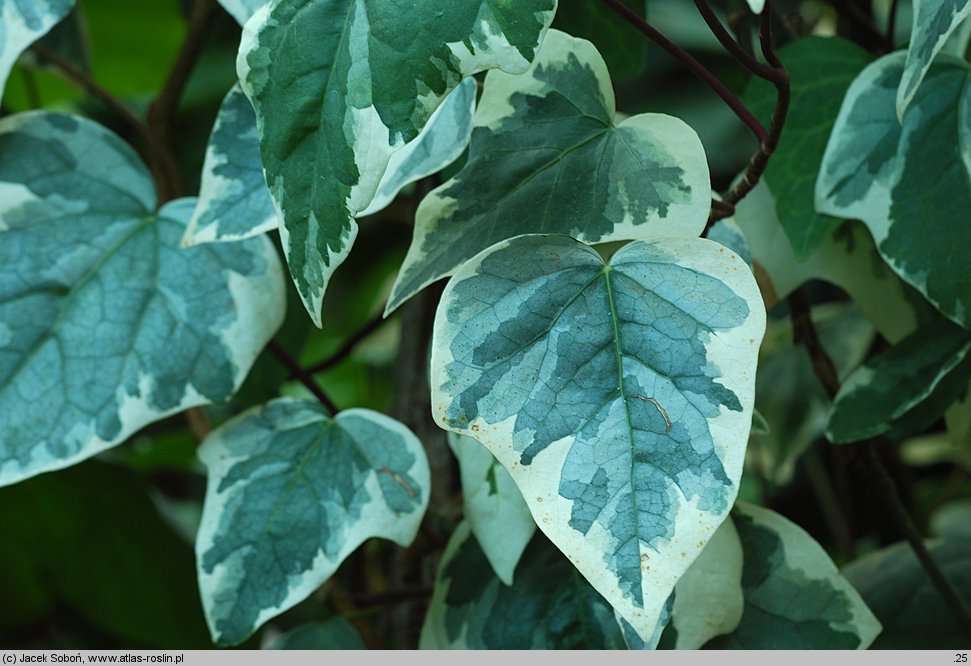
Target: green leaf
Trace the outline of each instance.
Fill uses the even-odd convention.
[[[466,522],[462,522],[455,530],[446,548],[439,566],[434,592],[421,632],[420,648],[428,649],[623,649],[625,644],[612,607],[577,572],[570,561],[539,535],[530,543],[516,571],[516,584],[511,587],[504,585],[497,577]]]
[[[912,31],[903,74],[897,90],[896,101],[896,111],[898,119],[903,119],[908,108],[913,101],[935,57],[945,46],[949,38],[963,20],[971,15],[971,0],[914,0]]]
[[[909,544],[901,542],[867,555],[844,568],[844,576],[852,583],[883,625],[884,631],[871,646],[875,649],[967,649],[968,639],[914,554]],[[965,532],[945,535],[944,539],[927,543],[930,554],[955,585],[959,594],[966,600],[971,598],[971,540]]]
[[[0,98],[11,70],[19,57],[29,46],[40,38],[72,10],[75,0],[30,0],[26,3],[22,0],[0,0]]]
[[[834,443],[854,442],[882,435],[898,440],[922,430],[940,418],[944,411],[963,394],[971,377],[971,333],[943,319],[930,325],[922,327],[889,349],[870,360],[844,382],[835,400],[827,429],[827,437]]]
[[[764,10],[765,0],[746,0],[749,7],[754,14],[759,14]]]
[[[179,242],[195,200],[175,200],[154,213],[156,200],[150,175],[127,144],[94,122],[71,116],[36,111],[0,120],[0,410],[6,422],[0,441],[0,486],[75,463],[121,442],[144,425],[196,405],[227,400],[239,386],[255,358],[282,321],[285,285],[276,252],[269,242],[261,238],[232,246],[180,249]]]
[[[729,519],[720,525],[698,557],[685,572],[675,587],[675,596],[670,625],[676,633],[675,649],[699,649],[713,638],[734,631],[742,618],[744,606],[744,597],[742,587],[743,555],[742,546],[733,521]]]
[[[208,242],[234,241],[256,236],[278,227],[277,213],[264,179],[255,114],[251,104],[238,86],[233,86],[223,101],[210,137],[202,173],[199,198],[183,240],[185,246]]]
[[[234,87],[221,106],[208,147],[203,172],[199,202],[183,241],[186,246],[206,242],[227,242],[248,238],[279,227],[279,217],[264,179],[255,114],[251,104],[239,88]],[[442,169],[457,158],[469,141],[477,87],[474,78],[468,78],[453,91],[435,112],[419,136],[392,156],[375,198],[361,216],[374,214],[389,205],[405,186]]]
[[[822,547],[802,529],[779,514],[757,506],[739,503],[732,515],[743,545],[744,565],[742,581],[745,597],[745,607],[740,624],[732,634],[715,639],[706,646],[717,649],[866,649],[881,630],[880,624],[854,589],[841,575]]]
[[[445,97],[465,77],[490,68],[520,73],[527,69],[555,12],[556,0],[522,0],[512,3],[484,0],[453,0],[446,11],[439,0],[400,3],[381,0],[279,0],[258,11],[245,27],[238,63],[240,79],[256,110],[267,182],[283,218],[282,235],[293,278],[308,312],[319,327],[322,302],[328,279],[349,252],[359,229],[354,218],[372,202],[393,153],[416,137]]]
[[[534,534],[536,526],[521,493],[510,475],[487,449],[474,439],[449,433],[448,442],[459,463],[463,495],[464,514],[487,559],[504,585],[512,585],[516,566],[523,552]]]
[[[123,467],[92,461],[55,474],[42,475],[15,486],[0,488],[0,532],[5,536],[0,555],[0,638],[6,645],[23,644],[28,623],[40,622],[55,609],[65,610],[83,621],[83,625],[117,638],[124,645],[170,649],[197,649],[211,647],[194,578],[193,550],[164,522],[149,496],[151,489]],[[13,635],[3,635],[13,622]]]
[[[525,233],[562,233],[590,243],[669,236],[697,236],[706,227],[711,193],[706,158],[698,136],[681,121],[665,115],[643,114],[614,125],[615,105],[609,74],[597,50],[589,43],[551,29],[529,73],[518,76],[490,71],[476,117],[468,163],[454,178],[425,197],[417,211],[415,235],[388,303],[388,313],[433,281],[454,273],[463,263],[494,243]]]
[[[770,298],[770,307],[778,300],[785,299],[800,286],[816,278],[840,287],[860,306],[879,332],[891,342],[896,342],[915,330],[920,323],[934,317],[934,310],[917,292],[897,278],[877,252],[871,236],[864,226],[855,222],[847,222],[804,261],[797,260],[778,219],[774,197],[763,181],[737,205],[734,219],[743,230],[755,264],[767,273],[775,299]]]
[[[429,469],[420,441],[403,425],[371,410],[349,409],[330,419],[317,402],[281,398],[249,411],[211,433],[198,452],[210,472],[203,517],[196,544],[199,584],[213,640],[224,645],[241,643],[267,620],[301,602],[334,573],[342,561],[369,537],[382,537],[406,547],[414,539],[428,503]]]
[[[894,98],[903,70],[903,53],[887,55],[865,69],[848,91],[826,150],[816,192],[817,208],[820,212],[863,220],[871,232],[882,256],[898,275],[927,297],[943,314],[965,327],[971,326],[971,272],[967,271],[966,258],[971,252],[971,240],[967,212],[971,207],[971,90],[968,64],[943,54],[932,65],[900,126],[894,110]]]
[[[334,619],[324,622],[308,623],[299,626],[287,632],[273,643],[270,649],[281,650],[364,650],[366,646],[356,629],[346,620]]]
[[[463,266],[446,288],[436,317],[432,351],[432,404],[436,421],[449,430],[474,437],[488,447],[515,479],[538,525],[643,638],[651,636],[663,607],[676,582],[726,515],[735,497],[752,416],[756,354],[765,328],[765,314],[754,276],[741,259],[719,244],[702,239],[666,239],[628,244],[606,265],[594,249],[568,237],[531,235],[499,243]]]
[[[268,0],[219,0],[219,2],[225,10],[228,13],[242,26],[262,7],[268,3]]]
[[[647,41],[642,33],[604,3],[600,2],[579,2],[575,0],[560,3],[553,26],[560,31],[591,41],[602,55],[613,80],[632,79],[644,70],[647,54]],[[647,0],[620,0],[624,5],[640,17],[645,18]]]
[[[839,38],[809,37],[789,44],[779,50],[779,55],[789,73],[792,87],[792,101],[779,144],[763,176],[775,196],[778,217],[792,246],[795,258],[801,262],[811,255],[842,223],[842,219],[820,214],[815,211],[814,189],[824,151],[845,93],[855,78],[872,59],[868,53],[853,43]],[[776,95],[775,86],[754,76],[743,99],[754,114],[767,124],[775,107]]]

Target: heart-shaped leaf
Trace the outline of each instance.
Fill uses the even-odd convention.
[[[463,266],[446,287],[436,318],[432,352],[432,403],[436,420],[447,429],[475,437],[492,451],[516,481],[538,525],[645,640],[653,635],[661,611],[675,585],[729,511],[737,491],[744,450],[752,420],[756,355],[765,327],[765,311],[749,266],[722,245],[702,239],[666,239],[628,244],[606,265],[594,249],[565,236],[521,236],[493,246]]]
[[[264,178],[255,114],[251,104],[239,87],[234,87],[222,103],[209,143],[203,170],[199,202],[186,233],[184,244],[234,241],[254,236],[279,227],[279,217]],[[361,215],[372,215],[390,204],[404,187],[451,164],[461,153],[469,142],[477,84],[471,76],[455,89],[435,112],[419,136],[393,155],[373,201]]]
[[[525,233],[563,233],[589,243],[674,236],[698,236],[705,227],[711,202],[710,179],[704,150],[695,132],[677,118],[656,114],[642,114],[615,125],[615,100],[607,67],[591,43],[551,29],[530,71],[518,77],[497,71],[489,72],[476,116],[468,163],[456,176],[426,197],[417,211],[415,235],[388,303],[389,312],[433,281],[454,273],[460,265],[494,243]]]
[[[369,537],[383,537],[406,547],[414,539],[428,503],[429,469],[422,445],[405,426],[376,412],[358,409],[344,411],[331,419],[316,402],[282,398],[235,418],[210,434],[198,452],[210,472],[207,493],[196,547],[200,588],[213,640],[221,644],[236,644],[246,639],[263,623],[303,600],[333,574],[344,559]]]
[[[286,287],[276,251],[265,238],[239,244],[182,249],[179,245],[195,200],[175,200],[156,212],[156,197],[150,175],[127,144],[91,120],[35,111],[0,120],[0,409],[5,423],[0,438],[0,485],[70,465],[118,444],[142,426],[189,407],[228,399],[238,388],[258,353],[283,321]]]
[[[739,502],[732,516],[743,546],[744,562],[742,582],[745,598],[745,607],[740,624],[734,632],[711,641],[706,647],[717,649],[802,649],[866,649],[882,629],[880,624],[856,591],[840,573],[823,548],[802,529],[778,514],[764,508]]]
[[[259,10],[245,26],[238,62],[240,80],[256,111],[267,183],[283,217],[281,231],[292,276],[305,306],[318,327],[323,296],[331,274],[346,257],[358,232],[355,216],[368,207],[374,197],[392,154],[417,136],[446,95],[465,77],[493,67],[523,73],[531,62],[555,11],[556,0],[518,0],[514,3],[485,0],[451,0],[446,8],[440,0],[401,3],[382,0],[279,0]]]
[[[912,285],[945,315],[966,328],[971,327],[971,271],[967,270],[967,257],[971,252],[971,103],[971,70],[966,62],[942,54],[930,68],[900,126],[893,101],[904,70],[904,54],[894,53],[878,60],[863,71],[849,89],[828,144],[817,183],[816,196],[818,211],[837,216],[862,220],[870,230],[884,259],[902,279]]]

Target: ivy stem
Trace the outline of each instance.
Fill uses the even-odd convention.
[[[881,460],[877,448],[879,440],[871,439],[860,444],[864,453],[863,459],[883,502],[889,510],[898,529],[904,536],[927,575],[964,633],[971,639],[971,612],[951,580],[944,572],[928,550],[921,534],[901,499],[895,483]],[[795,343],[804,345],[812,358],[812,366],[816,375],[825,387],[831,398],[835,398],[840,388],[840,383],[832,359],[821,343],[809,312],[809,302],[800,288],[789,299],[792,315]]]
[[[302,368],[300,364],[275,340],[271,340],[266,347],[277,359],[280,363],[290,371],[291,375],[303,384],[330,413],[334,417],[340,410],[334,402],[316,381],[310,372]]]
[[[675,44],[650,24],[618,0],[600,0],[629,23],[665,50],[710,87],[732,110],[753,133],[761,145],[768,137],[767,131],[759,121],[724,84],[709,70],[685,50]]]
[[[767,0],[761,15],[759,32],[760,48],[769,66],[764,65],[745,53],[746,60],[740,60],[752,73],[771,82],[776,89],[776,104],[771,117],[770,128],[767,135],[760,143],[759,149],[754,153],[742,178],[724,197],[723,202],[734,210],[734,206],[750,193],[761,179],[778,145],[786,121],[791,100],[791,85],[788,73],[775,51],[772,38],[772,0]],[[713,209],[709,221],[709,225],[727,216],[723,210]],[[750,65],[759,65],[754,70]],[[738,51],[744,53],[739,46]]]
[[[208,32],[214,10],[214,0],[195,0],[188,22],[186,34],[175,62],[160,92],[148,109],[148,125],[159,143],[164,146],[170,145],[174,120],[178,105],[192,72],[204,48],[204,38]],[[170,173],[166,172],[158,184],[160,204],[184,194],[184,186],[179,171],[175,170]],[[159,156],[153,152],[153,159]]]
[[[382,304],[381,311],[345,340],[341,347],[327,358],[308,368],[308,372],[315,373],[322,372],[331,369],[345,360],[361,342],[381,328],[387,320],[383,316],[384,308]]]
[[[731,55],[751,73],[766,80],[773,81],[778,77],[778,73],[771,67],[761,62],[754,56],[745,50],[732,36],[721,22],[706,0],[695,0],[696,7],[711,31],[725,49]]]

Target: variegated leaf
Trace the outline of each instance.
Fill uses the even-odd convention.
[[[373,200],[365,210],[361,212],[361,216],[373,215],[387,207],[406,186],[443,169],[457,159],[467,147],[471,138],[473,117],[475,111],[478,83],[474,77],[467,77],[450,93],[435,111],[418,137],[393,154]]]
[[[69,13],[75,4],[73,0],[0,0],[0,99],[11,69],[23,51],[45,34],[57,23]]]
[[[0,439],[0,484],[7,484],[44,471],[65,467],[120,443],[142,426],[192,406],[226,400],[238,388],[255,358],[283,320],[286,287],[276,253],[269,241],[258,239],[230,247],[179,249],[179,242],[196,201],[187,199],[169,203],[157,212],[151,176],[128,145],[93,121],[55,113],[33,112],[0,120],[0,410],[5,422]]]
[[[826,150],[816,189],[817,209],[827,214],[863,220],[871,232],[882,256],[898,275],[927,297],[943,314],[966,328],[971,326],[971,272],[965,269],[971,249],[971,157],[971,88],[967,63],[947,55],[936,58],[900,126],[894,110],[894,98],[905,66],[902,52],[885,56],[865,69],[849,89]]]
[[[202,521],[196,543],[199,583],[213,640],[223,645],[240,643],[265,622],[303,600],[334,573],[342,561],[369,537],[383,537],[406,547],[414,539],[428,503],[429,468],[421,443],[404,425],[373,411],[357,409],[347,410],[330,419],[318,403],[283,397],[239,416],[210,434],[198,452],[208,469],[209,479]]]
[[[852,442],[883,435],[899,440],[908,435],[919,432],[934,423],[965,391],[971,378],[971,333],[942,318],[936,322],[922,327],[889,349],[873,358],[855,372],[843,383],[834,403],[827,428],[827,437],[834,443]]]
[[[626,646],[612,608],[578,573],[565,556],[559,552],[540,534],[529,545],[516,571],[516,584],[511,587],[504,585],[495,574],[466,521],[456,528],[442,556],[432,598],[422,629],[420,643],[422,649],[622,649]]]
[[[520,491],[506,470],[487,449],[474,439],[449,433],[448,442],[459,463],[463,497],[464,515],[483,552],[499,579],[506,585],[513,585],[515,567],[534,534],[536,526]]]
[[[740,624],[734,632],[708,643],[707,647],[718,649],[802,649],[866,649],[881,631],[881,625],[853,587],[842,576],[823,548],[802,529],[777,513],[760,507],[739,502],[732,516],[742,543],[744,558],[742,582],[745,598],[745,605]]]
[[[669,630],[675,634],[675,649],[698,650],[714,637],[730,633],[737,628],[741,620],[745,603],[742,587],[743,553],[738,533],[731,519],[727,519],[717,529],[704,549],[677,583]]]
[[[235,241],[255,236],[278,227],[278,219],[275,207],[264,179],[255,115],[251,104],[238,86],[233,86],[221,105],[208,145],[202,175],[198,203],[185,234],[183,244],[187,246],[214,241]]]
[[[934,317],[934,310],[916,291],[899,279],[881,258],[868,231],[859,222],[847,222],[802,262],[796,259],[787,236],[778,219],[775,197],[762,181],[736,207],[735,220],[743,231],[754,262],[769,278],[766,284],[771,286],[770,307],[810,280],[819,279],[835,285],[847,292],[866,314],[880,333],[893,343],[915,330],[920,323]]]
[[[461,267],[446,288],[436,317],[432,351],[432,404],[437,423],[450,430],[474,437],[487,446],[515,479],[538,525],[643,638],[652,636],[662,609],[676,583],[727,514],[736,495],[745,445],[751,424],[756,355],[765,327],[765,312],[754,277],[745,262],[719,244],[701,239],[667,239],[629,244],[614,255],[608,266],[591,247],[566,237],[530,235],[498,243]]]
[[[498,4],[489,0],[453,0],[446,11],[440,0],[419,0],[403,3],[374,0],[279,0],[259,10],[245,26],[238,62],[239,78],[256,111],[267,183],[282,216],[283,243],[298,292],[315,323],[320,326],[320,308],[330,275],[346,257],[358,232],[355,217],[372,202],[393,153],[415,138],[447,94],[467,76],[491,68],[523,73],[531,62],[555,11],[556,0],[527,0]]]
[[[209,144],[203,171],[199,202],[183,242],[188,245],[204,242],[234,241],[251,237],[279,227],[279,218],[264,177],[253,106],[237,86],[228,94],[221,107]],[[361,216],[377,213],[391,203],[404,187],[447,166],[459,156],[469,142],[476,90],[476,81],[469,77],[453,91],[435,112],[419,136],[393,155],[374,199]]]
[[[671,236],[697,236],[706,227],[711,195],[705,152],[695,132],[678,119],[658,114],[638,115],[615,126],[615,102],[607,67],[591,43],[551,29],[528,74],[516,76],[496,71],[489,73],[477,113],[468,163],[456,176],[426,197],[417,211],[415,235],[388,303],[389,312],[432,282],[454,273],[459,266],[492,244],[524,233],[561,233],[589,243]]]
[[[952,33],[956,30],[963,20],[971,16],[971,0],[914,0],[911,38],[901,79],[896,93],[896,110],[898,119],[903,119],[926,75],[936,55],[942,51]]]

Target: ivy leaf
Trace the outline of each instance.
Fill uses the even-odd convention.
[[[968,639],[922,567],[909,544],[902,542],[869,554],[847,566],[844,573],[883,625],[884,631],[873,644],[874,649],[887,649],[940,650],[949,648],[967,649]],[[965,532],[944,535],[943,539],[928,543],[930,554],[955,585],[960,595],[965,599],[971,598],[971,540]]]
[[[255,14],[258,9],[267,4],[268,0],[219,0],[219,2],[228,14],[229,13],[242,27]]]
[[[658,647],[665,630],[668,626],[672,616],[676,593],[672,592],[662,610],[652,634],[646,639],[641,637],[629,622],[615,612],[615,616],[621,627],[623,638],[629,650],[654,650]]]
[[[567,559],[539,535],[530,543],[516,571],[516,584],[510,588],[499,580],[471,532],[468,522],[463,522],[455,530],[442,556],[430,605],[421,632],[420,649],[624,649],[625,643],[611,607],[577,572]]]
[[[70,12],[74,5],[74,0],[31,0],[27,2],[20,0],[0,0],[0,98],[11,70],[19,57],[27,48],[41,37]]]
[[[749,7],[753,13],[757,14],[761,14],[764,8],[765,0],[746,0]]]
[[[942,319],[922,327],[889,349],[870,360],[844,382],[835,400],[827,429],[827,437],[834,443],[854,442],[886,434],[896,440],[923,430],[937,420],[964,392],[971,377],[971,333]]]
[[[951,35],[965,18],[971,16],[971,0],[914,0],[911,38],[901,79],[897,90],[896,101],[897,118],[902,121],[936,55],[942,51]]]
[[[228,242],[253,237],[278,227],[277,213],[264,179],[255,114],[251,104],[237,84],[229,91],[219,110],[208,145],[202,172],[199,198],[183,240],[185,246],[208,242]]]
[[[732,514],[743,547],[744,563],[742,582],[745,596],[745,607],[740,624],[732,634],[715,639],[705,647],[716,649],[866,649],[882,629],[880,624],[856,591],[841,575],[822,547],[798,526],[770,510],[739,502]]]
[[[864,70],[848,91],[828,145],[816,189],[817,209],[824,213],[863,220],[871,232],[884,259],[899,276],[927,297],[944,315],[967,328],[971,325],[971,272],[966,270],[966,258],[971,252],[971,232],[967,212],[971,207],[971,90],[968,63],[943,54],[934,62],[900,126],[894,111],[894,97],[903,72],[903,53],[896,53],[881,58]]]
[[[156,197],[148,171],[127,144],[94,122],[78,117],[36,111],[0,120],[0,411],[6,421],[0,445],[0,486],[81,461],[119,443],[145,425],[192,406],[228,400],[241,383],[257,355],[283,320],[285,296],[281,267],[273,246],[263,238],[231,246],[181,250],[178,245],[195,200],[175,200],[155,213]]]
[[[393,153],[416,137],[445,97],[465,77],[492,67],[520,73],[527,69],[555,12],[556,0],[528,0],[497,4],[488,0],[453,0],[446,11],[438,0],[391,4],[382,0],[279,0],[259,10],[245,26],[238,62],[240,80],[256,111],[267,183],[283,218],[281,232],[292,276],[311,318],[320,327],[320,309],[329,277],[348,254],[358,231],[355,217],[371,203]]]
[[[642,34],[622,17],[605,4],[600,2],[580,2],[573,1],[562,3],[558,9],[554,23],[555,28],[571,35],[591,41],[602,55],[613,80],[623,80],[635,77],[644,70],[647,54],[647,42]],[[624,5],[640,17],[645,18],[647,0],[620,0]]]
[[[815,209],[814,189],[822,158],[842,100],[849,86],[873,57],[852,42],[838,38],[810,37],[789,44],[779,50],[779,55],[789,73],[792,85],[792,102],[778,147],[765,172],[764,178],[774,194],[779,219],[792,246],[795,258],[801,261],[806,259],[833,233],[844,220],[817,213]],[[775,105],[776,91],[770,83],[754,77],[744,96],[745,103],[765,123],[770,118]]]
[[[467,77],[455,88],[433,114],[419,136],[393,154],[373,200],[360,216],[373,215],[390,205],[404,187],[425,177],[438,172],[458,159],[468,146],[471,136],[478,84],[474,77]]]
[[[388,313],[432,282],[454,273],[463,263],[494,243],[525,233],[561,233],[591,243],[670,236],[698,236],[705,227],[712,197],[705,152],[695,132],[678,119],[658,114],[643,114],[614,125],[615,103],[607,68],[592,44],[551,29],[530,71],[517,77],[500,72],[489,72],[476,116],[468,163],[454,178],[428,195],[418,208],[414,238],[391,295]]]
[[[774,196],[763,182],[758,185],[736,207],[735,220],[743,231],[757,268],[767,273],[768,308],[787,297],[800,286],[815,278],[836,285],[849,294],[865,313],[878,331],[891,342],[896,342],[915,330],[921,323],[935,319],[935,311],[917,292],[898,278],[881,258],[867,229],[857,222],[847,222],[803,261],[797,260],[777,216]]]
[[[274,642],[270,649],[281,650],[364,650],[366,646],[356,629],[346,620],[337,618],[324,622],[305,623],[287,632]]]
[[[264,178],[255,114],[251,104],[239,87],[234,87],[226,97],[220,109],[208,147],[202,177],[200,198],[183,242],[186,246],[206,242],[230,242],[258,235],[279,227],[279,217]],[[461,83],[435,112],[419,136],[392,156],[375,198],[361,216],[377,213],[391,203],[404,187],[443,168],[458,158],[469,141],[476,94],[476,81],[470,77]]]
[[[674,649],[698,650],[714,637],[732,632],[737,628],[742,617],[745,602],[742,588],[743,552],[739,536],[732,520],[726,520],[720,525],[698,557],[686,571],[676,585],[670,627],[676,636]]]
[[[202,520],[196,544],[199,583],[211,635],[219,645],[242,643],[263,623],[305,599],[334,573],[342,561],[369,537],[382,537],[406,547],[414,539],[428,503],[429,471],[423,448],[417,438],[403,425],[374,411],[350,409],[330,419],[317,402],[282,398],[244,413],[211,433],[198,452],[210,473]]]
[[[727,514],[736,495],[744,450],[752,419],[756,355],[765,327],[765,314],[754,276],[741,259],[719,244],[701,239],[666,239],[628,244],[607,265],[591,247],[566,237],[530,235],[498,243],[463,266],[446,287],[436,318],[432,349],[432,405],[437,422],[449,430],[475,437],[490,449],[516,481],[540,529],[573,560],[579,570],[644,638],[651,636],[673,586]]]
[[[535,532],[535,524],[521,493],[509,474],[488,450],[474,439],[449,433],[448,442],[459,463],[463,497],[464,515],[483,552],[499,579],[506,585],[512,585],[516,565]]]

